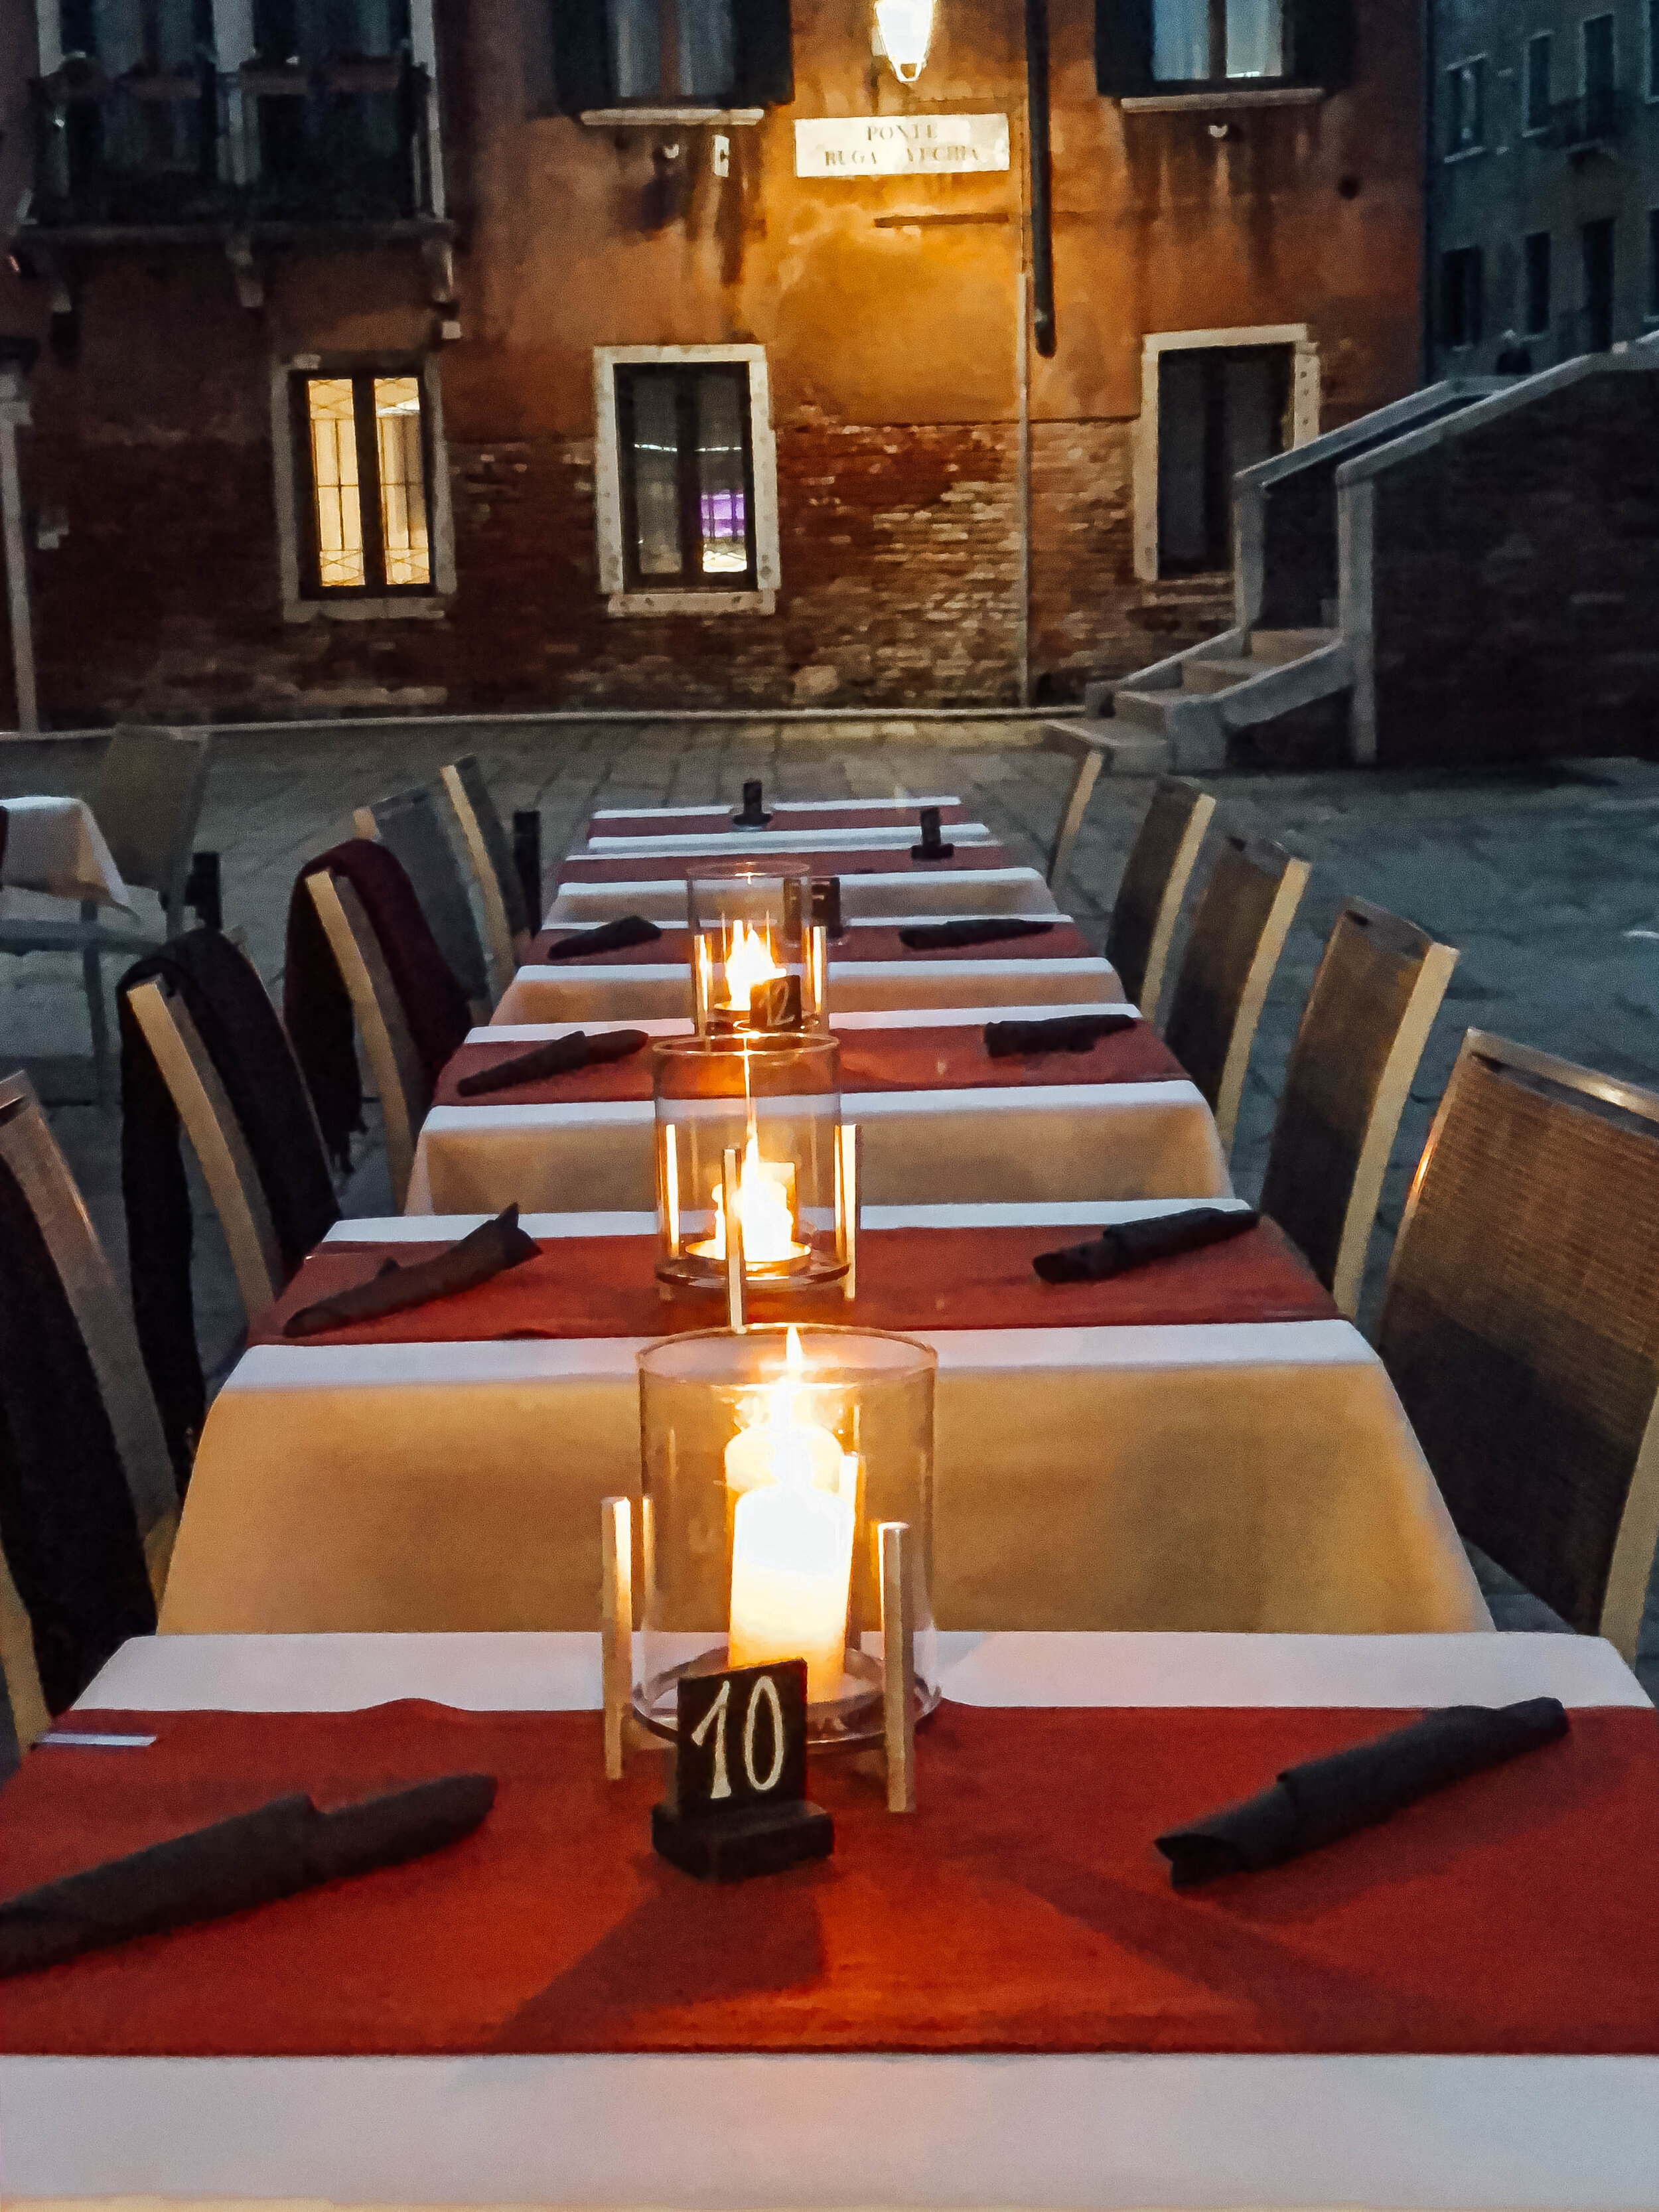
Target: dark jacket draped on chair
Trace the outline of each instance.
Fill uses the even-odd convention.
[[[0,1546],[31,1625],[36,1664],[47,1707],[55,1715],[67,1709],[125,1640],[155,1631],[156,1617],[131,1493],[85,1342],[35,1217],[9,1168],[0,1162]]]
[[[351,1004],[306,881],[321,871],[348,880],[358,895],[380,949],[423,1073],[428,1102],[444,1066],[464,1041],[471,1021],[467,1000],[434,940],[404,870],[386,848],[371,840],[352,838],[308,862],[296,878],[288,915],[283,1012],[289,1036],[307,1078],[329,1152],[343,1166],[349,1164],[349,1138],[362,1128],[362,1094]]]
[[[132,965],[118,986],[123,1102],[122,1180],[128,1228],[130,1273],[140,1344],[182,1487],[205,1409],[205,1392],[198,1349],[191,1285],[191,1210],[176,1109],[128,1000],[128,993],[147,981],[163,981],[182,999],[244,1133],[271,1219],[286,1279],[338,1217],[339,1206],[292,1052],[259,977],[239,950],[217,932],[198,927]]]

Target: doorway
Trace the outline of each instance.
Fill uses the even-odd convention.
[[[1592,352],[1606,352],[1613,344],[1614,287],[1614,227],[1612,218],[1584,223],[1582,233],[1583,313],[1586,349]]]
[[[1238,471],[1284,451],[1291,438],[1293,349],[1286,344],[1165,351],[1159,367],[1158,407],[1158,571],[1161,577],[1226,572],[1232,567],[1232,481]]]

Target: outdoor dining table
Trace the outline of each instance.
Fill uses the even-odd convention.
[[[0,2014],[0,2086],[9,2212],[78,2198],[818,2211],[854,2205],[1124,2212],[1139,2206],[1510,2208],[1517,2212],[1630,2212],[1658,2201],[1659,1726],[1635,1681],[1605,1643],[1567,1637],[965,1636],[943,1639],[943,1703],[917,1734],[918,1811],[889,1815],[875,1780],[818,1759],[810,1784],[837,1825],[830,1861],[735,1888],[696,1884],[653,1856],[647,1823],[665,1765],[635,1752],[620,1783],[603,1778],[598,1636],[147,1638],[121,1648],[61,1726],[150,1738],[141,1748],[39,1748],[6,1790],[6,1892],[301,1789],[329,1805],[456,1769],[494,1774],[497,1799],[482,1827],[441,1853],[11,1980]],[[1568,1709],[1565,1736],[1290,1864],[1175,1894],[1152,1839],[1168,1827],[1264,1786],[1285,1765],[1367,1740],[1433,1707],[1550,1695]]]
[[[919,817],[921,808],[936,809],[945,836],[968,820],[967,806],[955,795],[925,795],[821,800],[777,800],[762,797],[767,829],[782,832],[806,830],[869,833],[908,827],[913,840],[920,836]],[[736,819],[742,808],[731,801],[702,805],[598,809],[590,815],[583,827],[582,842],[639,836],[729,835],[735,849],[758,833]]]
[[[885,833],[878,845],[849,832],[836,844],[827,832],[805,841],[792,836],[768,848],[768,833],[755,833],[738,848],[723,837],[629,839],[625,851],[571,854],[563,861],[547,925],[585,926],[634,914],[659,923],[684,924],[687,876],[714,870],[728,858],[762,858],[819,877],[839,877],[842,914],[848,918],[912,915],[940,918],[972,914],[1053,915],[1059,910],[1042,876],[1036,868],[1014,863],[1005,848],[990,839],[955,840],[949,857],[924,860],[911,856],[912,830]]]
[[[131,909],[132,900],[90,806],[77,798],[42,795],[0,799],[0,919],[77,918],[82,903]]]
[[[865,1195],[878,1204],[1205,1196],[1231,1189],[1212,1116],[1201,1095],[1146,1023],[1103,1038],[1090,1050],[994,1060],[984,1045],[982,1009],[928,1008],[832,1015],[840,1045],[842,1115],[863,1129]],[[417,1141],[406,1210],[417,1213],[496,1210],[512,1201],[533,1209],[629,1210],[655,1202],[651,1053],[468,1099],[456,1089],[461,1079],[563,1033],[568,1024],[475,1029],[444,1070]],[[690,1036],[689,1020],[586,1024],[590,1035],[632,1025],[653,1036]],[[998,1006],[999,1018],[1052,1016],[1052,1006]],[[1066,1014],[1134,1012],[1121,1004],[1067,1006]]]
[[[1044,933],[961,947],[907,946],[899,933],[908,926],[937,924],[940,917],[915,915],[883,921],[854,918],[828,948],[828,995],[832,1012],[974,1006],[992,1009],[1023,1003],[1055,1008],[1122,1000],[1121,984],[1109,963],[1097,956],[1069,916],[1041,917]],[[548,955],[574,933],[564,927],[543,930],[502,995],[491,1020],[500,1025],[635,1020],[685,1016],[690,1007],[690,933],[682,922],[648,944],[554,960]]]
[[[1445,1631],[1489,1627],[1489,1616],[1438,1492],[1380,1361],[1272,1226],[1102,1283],[1055,1287],[1036,1278],[1032,1256],[1161,1206],[868,1208],[860,1241],[858,1294],[753,1295],[750,1320],[814,1319],[912,1334],[937,1350],[933,1604],[941,1625],[963,1627]],[[167,1632],[576,1628],[598,1620],[601,1499],[639,1492],[638,1352],[672,1331],[724,1325],[719,1298],[659,1295],[652,1216],[527,1216],[539,1255],[467,1293],[301,1342],[283,1335],[288,1316],[398,1259],[428,1255],[476,1225],[476,1218],[340,1223],[266,1316],[210,1412],[194,1464],[161,1613]]]

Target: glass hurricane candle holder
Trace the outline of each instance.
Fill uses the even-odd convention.
[[[882,1584],[875,1534],[884,1522],[908,1525],[914,1717],[921,1717],[939,1701],[938,1664],[931,1604],[935,1353],[924,1344],[891,1334],[811,1325],[698,1332],[668,1339],[640,1354],[643,1492],[641,1519],[642,1586],[632,1698],[636,1716],[656,1734],[672,1736],[680,1676],[803,1657],[807,1666],[808,1740],[822,1747],[873,1744],[883,1734]]]
[[[699,1037],[744,1034],[757,1038],[815,1032],[823,1029],[826,993],[826,933],[813,924],[811,872],[774,865],[766,869],[738,864],[718,873],[690,876],[687,884],[694,1027]]]
[[[742,1281],[750,1287],[778,1289],[822,1285],[845,1278],[853,1257],[857,1223],[856,1177],[848,1131],[842,1123],[838,1046],[832,1037],[775,1038],[763,1044],[743,1034],[659,1043],[653,1053],[659,1280],[709,1291],[726,1285],[732,1255],[728,1214],[735,1212],[740,1237]],[[727,1158],[735,1170],[735,1191],[727,1195]]]

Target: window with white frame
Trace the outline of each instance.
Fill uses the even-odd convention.
[[[1287,70],[1285,0],[1152,0],[1152,79],[1159,82],[1197,83],[1278,78]]]
[[[661,603],[716,612],[736,605],[759,605],[775,589],[778,565],[775,462],[763,349],[747,348],[610,348],[596,354],[600,579],[618,612]]]

